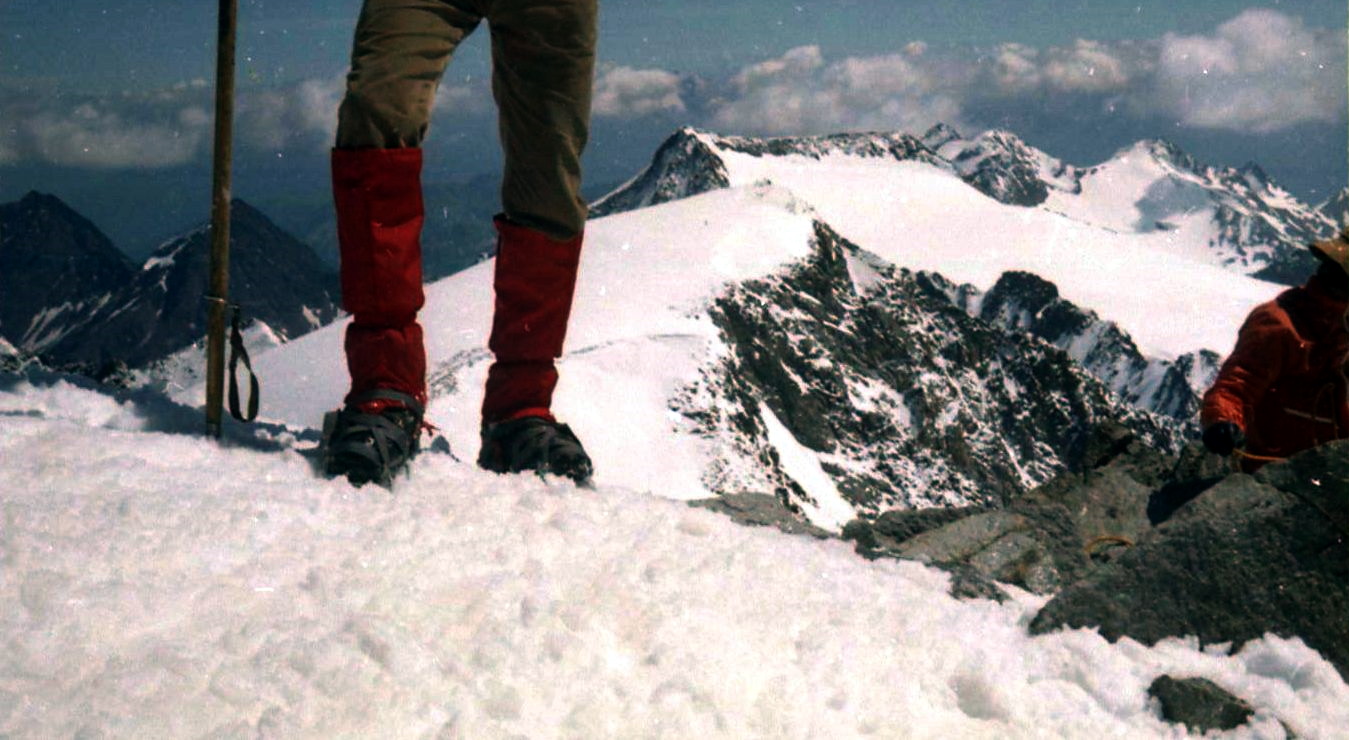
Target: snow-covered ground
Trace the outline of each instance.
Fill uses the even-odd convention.
[[[473,468],[491,302],[491,262],[430,285],[424,313],[433,390],[429,414],[458,456],[424,454],[394,492],[317,479],[296,447],[315,443],[314,427],[346,390],[339,323],[255,357],[263,385],[263,425],[255,439],[230,426],[234,445],[218,446],[198,438],[200,389],[178,391],[179,406],[144,390],[123,401],[66,382],[0,383],[0,736],[745,737],[1151,737],[1173,735],[1143,691],[1161,673],[1209,677],[1260,708],[1255,735],[1281,738],[1280,719],[1303,737],[1333,737],[1349,724],[1349,689],[1330,666],[1298,642],[1266,638],[1229,657],[1177,639],[1154,648],[1107,643],[1088,630],[1031,638],[1024,629],[1040,602],[1022,593],[1006,605],[947,598],[944,575],[913,563],[866,562],[845,545],[744,528],[676,500],[710,496],[702,477],[713,452],[669,403],[726,349],[706,309],[726,284],[764,276],[808,255],[815,217],[882,258],[986,288],[1007,269],[1030,269],[1057,283],[1064,296],[1117,322],[1148,352],[1165,358],[1206,347],[1225,352],[1245,311],[1279,289],[1065,216],[996,204],[948,173],[911,162],[885,167],[839,158],[753,171],[754,161],[731,168],[739,187],[591,222],[556,408],[586,442],[597,463],[597,491],[487,474]],[[784,428],[773,442],[803,485],[827,488],[818,460]],[[848,513],[823,506],[816,521],[835,528]]]
[[[1206,676],[1259,708],[1255,724],[1232,737],[1283,737],[1279,719],[1304,738],[1335,738],[1349,725],[1349,689],[1332,668],[1299,642],[1265,638],[1230,656],[1175,639],[1149,649],[1127,640],[1113,645],[1087,629],[1029,638],[1025,626],[1041,602],[1021,592],[1008,604],[950,599],[943,574],[914,563],[867,562],[846,545],[742,527],[719,515],[614,485],[584,490],[522,476],[496,477],[442,455],[423,455],[393,492],[316,479],[286,432],[251,441],[232,426],[233,445],[218,446],[195,436],[197,414],[146,396],[124,401],[67,383],[0,381],[0,674],[0,737],[933,737],[1176,737],[1144,690],[1157,675]]]

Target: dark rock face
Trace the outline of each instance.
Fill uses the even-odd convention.
[[[1196,635],[1204,644],[1234,642],[1237,646],[1270,632],[1286,637],[1298,636],[1349,677],[1349,502],[1349,443],[1336,443],[1302,453],[1287,461],[1266,466],[1257,476],[1231,475],[1210,487],[1116,559],[1096,569],[1052,599],[1030,625],[1033,633],[1065,627],[1096,626],[1109,640],[1127,636],[1150,644],[1169,636]]]
[[[1253,708],[1247,703],[1225,691],[1207,679],[1175,679],[1169,676],[1160,676],[1149,686],[1148,693],[1159,701],[1163,718],[1171,722],[1185,725],[1191,732],[1202,733],[1212,730],[1232,730],[1244,724],[1255,714]]]
[[[159,248],[125,288],[43,354],[51,363],[99,366],[115,360],[135,368],[190,345],[205,334],[207,309],[204,297],[209,279],[210,228],[206,225]],[[230,300],[241,305],[248,319],[263,321],[285,338],[301,335],[334,319],[338,313],[336,276],[308,247],[276,227],[266,217],[246,203],[235,200],[231,210]]]
[[[1198,410],[1203,391],[1212,383],[1218,368],[1218,357],[1211,352],[1190,353],[1172,361],[1149,359],[1143,356],[1130,337],[1116,325],[1061,298],[1055,285],[1031,273],[1006,272],[984,296],[967,289],[952,298],[985,321],[1009,330],[1024,331],[1064,350],[1084,368],[1103,381],[1119,396],[1134,405],[1183,421],[1191,420]]]
[[[686,128],[675,133],[660,146],[647,169],[622,188],[592,204],[588,212],[591,219],[679,199],[729,186],[729,178],[724,164],[719,157],[700,137],[697,131]]]
[[[817,159],[830,154],[844,154],[861,157],[924,161],[939,166],[948,166],[917,138],[904,134],[840,134],[821,136],[768,138],[720,136],[684,128],[674,134],[661,145],[647,168],[629,183],[591,205],[589,217],[595,218],[666,202],[730,186],[729,176],[722,152],[737,152],[757,157],[796,155]]]
[[[1063,471],[1082,469],[1094,428],[1115,421],[1162,449],[1177,449],[1180,425],[1127,406],[1062,351],[1024,333],[1002,330],[966,313],[948,297],[957,289],[938,276],[901,271],[854,247],[817,222],[814,256],[771,278],[736,285],[715,302],[711,312],[731,352],[674,402],[674,407],[695,421],[704,434],[723,441],[726,456],[709,475],[709,487],[721,491],[767,490],[800,511],[819,503],[786,472],[773,437],[778,424],[800,445],[814,452],[841,496],[859,512],[875,515],[889,509],[963,505],[1000,506]],[[748,471],[740,460],[757,460],[761,464]]]
[[[0,205],[0,336],[25,352],[40,352],[51,346],[131,280],[135,268],[101,231],[54,196],[31,192],[19,201]]]
[[[1080,193],[1080,184],[1075,181],[1076,170],[1026,145],[1021,139],[1006,131],[990,131],[971,141],[964,140],[950,127],[935,127],[923,136],[925,142],[950,162],[965,181],[990,197],[1007,204],[1030,207],[1041,205],[1048,197],[1052,187]]]
[[[1349,186],[1319,206],[1318,210],[1328,218],[1338,229],[1349,225]]]

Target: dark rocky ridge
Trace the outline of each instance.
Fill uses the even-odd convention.
[[[17,202],[0,204],[0,335],[22,351],[39,352],[54,344],[129,281],[136,269],[98,228],[54,196],[31,192]]]
[[[135,368],[186,347],[205,335],[206,303],[204,299],[209,273],[210,227],[205,226],[163,245],[121,290],[77,327],[41,353],[48,364],[98,367],[116,361]],[[231,213],[230,301],[241,305],[248,319],[263,321],[284,338],[296,337],[331,321],[338,314],[336,275],[305,245],[272,224],[263,214],[242,201],[233,201]]]
[[[1338,442],[1302,453],[1286,461],[1269,465],[1256,476],[1232,475],[1222,479],[1141,539],[1137,546],[1064,590],[1046,605],[1030,626],[1035,633],[1066,626],[1093,626],[1111,640],[1127,636],[1149,644],[1170,636],[1195,635],[1205,644],[1234,642],[1234,649],[1267,633],[1304,639],[1349,678],[1349,442]]]
[[[1176,679],[1169,676],[1161,676],[1150,685],[1148,693],[1159,701],[1163,718],[1171,722],[1184,725],[1192,732],[1203,733],[1212,730],[1232,730],[1246,723],[1254,714],[1253,708],[1247,703],[1223,690],[1215,684],[1204,679]]]
[[[1105,321],[1092,311],[1083,309],[1061,298],[1055,285],[1031,273],[1014,271],[1003,274],[987,293],[981,295],[966,285],[952,295],[954,301],[985,321],[1009,330],[1026,332],[1065,350],[1081,365],[1131,404],[1183,421],[1190,421],[1198,411],[1201,395],[1216,376],[1220,361],[1218,354],[1205,350],[1186,354],[1172,361],[1145,358],[1128,335],[1112,322]]]
[[[1063,471],[1083,468],[1094,428],[1105,423],[1122,423],[1162,450],[1178,447],[1181,424],[1130,407],[1059,349],[1020,331],[1009,331],[972,316],[950,299],[956,288],[938,276],[900,270],[857,248],[817,221],[814,255],[778,275],[733,286],[710,310],[732,351],[675,401],[674,407],[696,422],[701,432],[724,443],[723,456],[709,474],[709,487],[722,492],[769,491],[799,511],[818,502],[786,473],[771,438],[771,424],[780,423],[799,444],[815,452],[842,497],[860,512],[878,513],[896,507],[979,504],[1000,506]],[[737,460],[757,460],[761,464],[748,471]]]
[[[1320,206],[1319,210],[1325,215],[1339,228],[1349,226],[1349,187],[1346,187]]]
[[[589,210],[589,218],[597,218],[684,198],[729,186],[729,176],[721,159],[699,136],[693,129],[684,128],[669,137],[657,150],[650,165],[634,179],[617,190],[592,204]]]

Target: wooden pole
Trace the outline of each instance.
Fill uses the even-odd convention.
[[[220,437],[223,402],[225,330],[228,301],[230,196],[237,0],[219,0],[214,146],[211,256],[210,261],[210,283],[206,298],[208,305],[208,336],[206,402],[207,435],[216,438]]]

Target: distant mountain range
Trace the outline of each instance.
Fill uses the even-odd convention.
[[[889,133],[764,139],[723,136],[686,128],[674,134],[657,151],[650,166],[624,186],[593,204],[592,216],[601,216],[664,202],[733,184],[727,161],[748,157],[803,161],[837,155],[887,162],[917,162],[948,170],[997,202],[1060,213],[1074,220],[1123,233],[1155,235],[1158,246],[1263,279],[1289,284],[1299,284],[1316,266],[1304,246],[1333,232],[1349,209],[1349,188],[1318,208],[1304,204],[1271,181],[1256,164],[1234,169],[1206,166],[1164,140],[1141,141],[1105,162],[1088,168],[1069,165],[1029,145],[1008,131],[993,130],[969,140],[949,126],[937,125],[920,137]]]
[[[18,351],[57,366],[79,366],[96,373],[108,365],[144,366],[193,344],[204,336],[211,228],[206,224],[167,242],[137,268],[93,225],[54,196],[31,192],[18,202],[0,205],[0,333]],[[234,200],[231,211],[230,300],[241,305],[247,320],[264,324],[283,339],[306,333],[337,318],[339,298],[335,271],[321,262],[309,247],[275,226],[265,215],[243,201]]]

